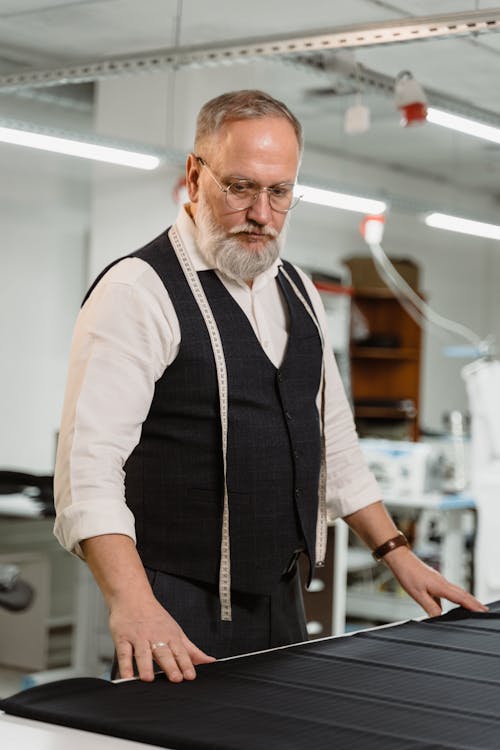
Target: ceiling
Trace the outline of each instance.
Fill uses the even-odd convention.
[[[227,1],[181,0],[0,0],[0,92],[0,112],[5,117],[15,116],[48,122],[83,128],[91,127],[93,84],[96,74],[89,74],[83,83],[32,88],[29,76],[40,70],[53,71],[48,80],[55,85],[71,67],[113,58],[145,57],[152,52],[198,47],[215,49],[236,43],[242,47],[245,42],[272,38],[281,40],[308,33],[400,21],[416,17],[498,10],[499,2],[466,2],[459,0],[350,0],[342,3],[329,0],[308,0],[304,3],[281,0]],[[305,124],[306,149],[384,167],[450,185],[500,200],[500,147],[429,124],[409,129],[401,128],[390,91],[394,77],[402,70],[410,70],[436,102],[452,97],[457,112],[472,106],[483,119],[500,125],[500,35],[492,30],[427,40],[348,46],[358,63],[357,77],[351,72],[339,72],[339,49],[303,51],[299,54],[252,55],[253,82],[285,100]],[[356,91],[371,112],[370,131],[350,136],[343,131],[345,109],[356,101]],[[231,71],[231,88],[237,88],[242,67],[233,57],[225,63]],[[26,72],[27,80],[6,91],[6,75]],[[40,105],[39,110],[29,109],[27,103]]]

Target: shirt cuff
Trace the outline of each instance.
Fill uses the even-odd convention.
[[[134,515],[123,502],[112,502],[108,500],[90,501],[75,503],[61,512],[56,519],[54,527],[54,534],[59,542],[66,550],[84,560],[83,553],[79,542],[91,537],[109,534],[120,534],[128,536],[136,543]]]
[[[337,487],[333,497],[327,497],[327,503],[329,515],[332,520],[338,517],[343,517],[351,514],[369,505],[382,500],[382,494],[379,485],[371,473],[366,478],[364,482],[357,481],[344,485],[341,489]]]

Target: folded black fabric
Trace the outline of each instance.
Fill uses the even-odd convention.
[[[161,676],[154,683],[128,682],[115,685],[98,679],[73,679],[36,687],[0,702],[0,707],[8,713],[179,750],[306,750],[415,750],[499,750],[500,744],[500,603],[493,604],[488,614],[479,617],[459,609],[445,616],[269,652],[199,667],[197,680],[173,685]]]

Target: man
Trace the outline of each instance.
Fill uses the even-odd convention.
[[[326,490],[328,503],[387,564],[404,587],[431,616],[440,613],[440,596],[477,611],[485,608],[469,594],[448,582],[413,556],[381,503],[377,484],[363,463],[350,413],[328,341],[324,314],[316,291],[304,274],[280,259],[302,148],[301,125],[283,104],[258,90],[228,93],[207,103],[198,116],[195,150],[187,159],[186,178],[189,200],[170,231],[105,271],[88,295],[76,326],[56,467],[57,535],[62,545],[87,561],[107,601],[120,676],[131,677],[135,666],[142,680],[153,680],[153,659],[172,682],[195,678],[195,665],[223,657],[304,640],[306,635],[296,562],[299,553],[322,562],[326,510],[317,497],[322,485],[322,453],[326,462]]]

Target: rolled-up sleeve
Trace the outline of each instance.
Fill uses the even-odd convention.
[[[366,463],[360,447],[351,410],[331,348],[325,354],[325,433],[327,476],[327,504],[332,517],[345,516],[381,499],[381,493],[378,483]]]
[[[161,376],[171,357],[173,337],[172,329],[165,317],[165,290],[160,281],[144,262],[137,259],[129,259],[116,265],[98,285],[80,312],[74,331],[58,447],[55,474],[55,490],[56,518],[54,533],[63,547],[81,557],[80,542],[88,537],[112,533],[124,534],[135,540],[134,518],[125,501],[124,480],[124,464],[140,439],[142,425],[148,413],[154,392],[155,381]]]

